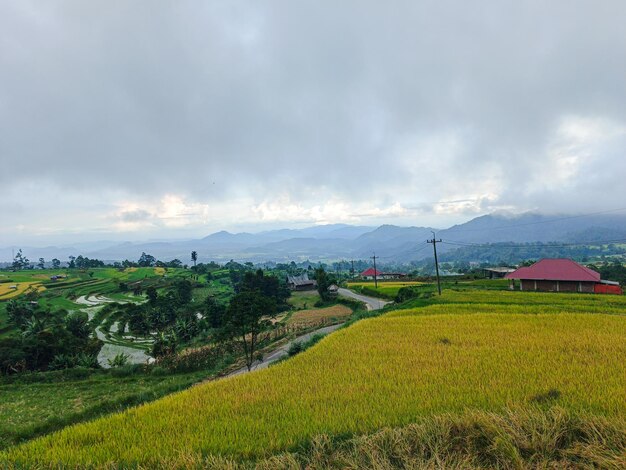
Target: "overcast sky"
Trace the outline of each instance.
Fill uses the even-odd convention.
[[[0,245],[87,239],[140,239],[202,236],[220,229],[249,230],[340,222],[368,225],[385,224],[444,226],[497,210],[578,213],[626,206],[626,4],[623,0],[561,1],[300,1],[56,1],[0,0]]]

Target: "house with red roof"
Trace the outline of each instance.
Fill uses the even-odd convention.
[[[602,280],[599,273],[577,263],[570,259],[543,259],[530,266],[520,268],[506,275],[505,278],[520,281],[520,291],[566,292],[604,293],[621,295],[623,292],[618,283],[610,281]]]
[[[396,273],[382,272],[376,269],[372,268],[368,268],[367,270],[363,271],[360,275],[363,279],[368,280],[373,280],[375,275],[378,280],[400,279],[407,275],[403,273]]]

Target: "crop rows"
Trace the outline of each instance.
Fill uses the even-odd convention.
[[[616,417],[626,409],[626,320],[623,315],[588,314],[587,310],[619,312],[624,303],[608,297],[592,297],[581,307],[576,302],[588,296],[552,296],[559,301],[548,307],[539,296],[526,297],[524,293],[489,293],[485,296],[468,293],[451,293],[444,304],[398,312],[361,322],[330,335],[314,347],[288,361],[262,371],[202,385],[111,417],[72,427],[5,452],[0,459],[25,465],[60,463],[67,465],[118,463],[124,465],[154,465],[167,459],[215,454],[252,459],[299,447],[317,434],[350,435],[370,432],[385,426],[401,426],[422,417],[471,410],[498,411],[518,407],[540,407],[556,404],[572,412],[585,412]]]

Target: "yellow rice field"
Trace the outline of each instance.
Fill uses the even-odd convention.
[[[154,466],[168,461],[217,454],[243,458],[264,456],[297,447],[318,434],[347,435],[371,432],[382,427],[408,424],[421,417],[472,410],[501,411],[508,408],[558,405],[570,411],[617,417],[626,411],[626,317],[623,301],[587,296],[554,296],[555,305],[546,305],[543,297],[525,297],[526,293],[488,293],[489,297],[453,293],[439,305],[393,312],[380,317],[364,320],[324,338],[320,343],[290,360],[258,372],[201,385],[150,404],[92,422],[74,426],[0,454],[0,461],[28,466],[63,462],[65,466],[118,464]],[[547,405],[543,397],[553,395]]]
[[[33,288],[40,292],[44,291],[45,287],[39,282],[13,282],[9,283],[0,283],[0,300],[5,300],[14,298],[22,294],[32,287]],[[12,287],[14,286],[18,287],[15,289]]]

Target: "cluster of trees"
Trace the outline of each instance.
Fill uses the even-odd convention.
[[[602,266],[588,265],[588,267],[599,272],[602,279],[604,279],[619,282],[621,286],[626,286],[626,268],[621,262],[615,261],[614,262],[603,265]]]
[[[11,300],[7,306],[7,313],[10,322],[18,328],[19,332],[17,336],[0,339],[0,373],[7,374],[30,370],[35,371],[51,370],[77,366],[90,367],[97,367],[97,355],[102,345],[101,341],[93,337],[87,314],[81,312],[68,315],[66,311],[57,312],[53,314],[48,310],[39,307],[30,302]]]
[[[278,312],[287,308],[287,300],[291,294],[286,286],[275,276],[267,275],[261,270],[254,271],[246,270],[246,265],[241,265],[241,272],[231,264],[231,269],[239,273],[237,277],[238,281],[234,286],[235,294],[228,304],[219,303],[215,298],[210,296],[202,303],[193,302],[193,294],[194,284],[188,280],[179,280],[171,288],[164,292],[159,292],[152,286],[145,289],[148,300],[145,304],[111,304],[105,307],[105,313],[110,313],[116,316],[132,335],[144,337],[153,336],[154,341],[151,353],[152,357],[161,357],[175,353],[181,346],[200,337],[217,341],[234,341],[240,344],[245,354],[247,367],[252,367],[258,347],[258,338],[261,333],[271,327],[271,318]]]
[[[91,259],[80,255],[77,257],[69,256],[68,268],[72,269],[76,268],[81,269],[105,267],[105,263],[103,261],[96,259]]]
[[[245,357],[246,367],[250,370],[255,360],[263,357],[256,357],[260,334],[272,326],[271,320],[278,312],[287,308],[286,302],[290,295],[288,289],[274,276],[266,276],[264,272],[260,269],[255,272],[248,271],[244,272],[239,283],[235,285],[236,294],[231,300],[228,308],[224,310],[223,317],[219,320],[220,338],[234,340],[241,344]]]
[[[133,267],[155,267],[172,268],[176,268],[187,267],[178,259],[174,259],[168,262],[162,261],[157,259],[153,256],[144,252],[143,251],[140,257],[136,262],[127,259],[121,262],[114,262],[112,266],[116,268],[121,269]]]
[[[180,259],[174,259],[170,261],[161,261],[149,254],[142,252],[141,256],[136,262],[128,260],[108,264],[101,260],[97,259],[91,259],[85,256],[80,255],[76,256],[69,256],[66,264],[68,269],[83,269],[105,267],[114,267],[120,269],[132,267],[142,267],[187,268]],[[12,261],[10,268],[16,271],[19,270],[33,269],[37,267],[43,270],[46,266],[46,260],[40,257],[37,264],[32,263],[23,253],[20,248]],[[53,269],[59,269],[61,266],[61,262],[58,258],[53,258],[50,264]],[[202,267],[203,270],[215,269],[212,266],[220,266],[213,262],[206,265],[199,264],[198,268]]]
[[[500,265],[517,264],[525,260],[532,259],[537,260],[543,258],[570,258],[578,261],[585,262],[593,258],[600,258],[613,255],[626,255],[626,249],[622,246],[613,244],[603,245],[577,245],[567,246],[557,242],[551,243],[534,242],[522,244],[496,243],[485,245],[460,247],[454,250],[440,254],[440,261],[451,263],[467,263],[472,262],[487,263],[491,265]],[[424,261],[426,265],[433,263],[432,259]]]

